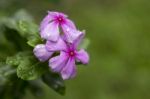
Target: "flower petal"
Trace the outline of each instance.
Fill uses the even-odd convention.
[[[48,51],[59,51],[66,50],[67,49],[67,45],[66,44],[60,36],[57,42],[47,41],[46,43],[46,47]]]
[[[44,31],[43,30],[49,23],[50,22],[53,20],[54,20],[55,16],[57,16],[57,12],[49,12],[48,10],[48,15],[43,19],[40,25],[40,31]]]
[[[50,15],[55,17],[58,16],[62,16],[67,18],[68,16],[65,14],[60,12],[52,11],[48,11],[48,15],[49,13]]]
[[[41,30],[41,37],[44,39],[56,42],[58,40],[59,36],[59,30],[58,26],[59,24],[55,22],[52,22],[48,24],[43,30],[42,32]]]
[[[62,69],[66,64],[68,58],[64,52],[61,52],[59,56],[54,57],[49,60],[49,66],[52,70],[54,72],[60,72]]]
[[[71,28],[67,25],[63,24],[62,27],[63,31],[65,34],[66,41],[69,43],[72,43],[83,33],[79,31]]]
[[[51,52],[47,51],[44,44],[40,44],[36,46],[33,51],[35,56],[42,62],[43,62],[49,59],[53,53],[54,52]]]
[[[78,46],[82,41],[85,35],[85,31],[82,31],[80,35],[78,37],[73,43],[74,48],[77,48]]]
[[[68,79],[73,78],[76,76],[76,73],[75,60],[70,58],[69,59],[65,67],[62,69],[61,74],[61,75],[64,80]]]
[[[89,60],[89,56],[87,52],[83,49],[81,49],[81,50],[77,52],[76,57],[77,61],[79,61],[83,63],[84,64],[88,64]]]
[[[72,23],[74,22],[68,19],[65,19],[65,23],[64,24],[68,26],[70,28],[76,30],[76,27],[74,23]]]

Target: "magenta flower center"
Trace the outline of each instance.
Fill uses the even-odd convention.
[[[69,56],[73,57],[74,55],[75,57],[75,52],[73,51],[69,51]]]
[[[63,16],[58,16],[56,19],[58,23],[62,24],[63,22],[64,24],[64,20]]]

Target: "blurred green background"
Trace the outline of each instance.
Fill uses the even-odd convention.
[[[37,24],[41,23],[40,22],[47,13],[48,10],[55,11],[61,11],[69,15],[69,18],[72,19],[80,30],[85,29],[86,31],[86,35],[90,40],[90,46],[88,47],[88,51],[90,54],[90,64],[87,66],[78,66],[78,74],[76,78],[72,80],[65,81],[67,87],[65,96],[61,96],[49,88],[45,85],[42,86],[45,87],[45,92],[44,96],[34,97],[28,91],[25,99],[87,99],[150,99],[150,0],[0,0],[0,16],[7,16],[11,15],[18,10],[23,8],[27,10],[35,19]]]

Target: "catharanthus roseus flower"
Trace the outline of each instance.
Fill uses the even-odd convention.
[[[80,34],[81,36],[80,32],[76,32],[77,28],[76,30],[76,27],[72,21],[68,19],[68,16],[62,13],[58,12],[51,12],[49,11],[47,16],[45,17],[41,23],[40,28],[40,33],[42,38],[48,40],[56,42],[58,39],[60,34],[60,30],[62,30],[66,37],[66,41],[70,43],[72,43]],[[60,25],[61,29],[59,27]]]
[[[48,14],[41,23],[40,29],[41,37],[45,39],[46,40],[46,44],[40,44],[36,46],[35,47],[33,51],[35,56],[42,62],[49,60],[49,66],[53,72],[56,72],[60,74],[64,80],[67,79],[69,79],[75,77],[76,73],[76,63],[79,62],[83,64],[88,64],[89,60],[89,57],[87,52],[83,49],[78,50],[77,48],[81,41],[84,37],[85,33],[77,30],[74,24],[71,20],[69,20],[65,14],[58,12],[48,12]],[[57,52],[60,54],[56,56],[52,55]],[[60,30],[62,30],[61,32],[64,33],[60,35],[60,31]],[[60,27],[62,28],[59,28]]]
[[[84,64],[87,64],[89,60],[89,57],[87,52],[83,49],[82,48],[79,52],[77,49],[78,44],[79,44],[82,39],[84,34],[77,39],[71,44],[67,43],[68,42],[65,42],[64,38],[60,37],[59,38],[57,42],[48,41],[47,40],[46,45],[41,44],[37,45],[34,49],[34,53],[37,58],[41,61],[45,61],[49,59],[49,65],[53,72],[55,72],[60,73],[62,77],[64,80],[67,79],[75,77],[76,73],[76,68],[75,64],[76,62],[80,62]],[[57,52],[60,51],[60,55],[58,56],[57,56],[50,58],[51,56],[54,52]]]
[[[60,51],[60,55],[54,57],[49,60],[49,66],[51,67],[52,71],[60,73],[63,79],[67,79],[72,78],[76,75],[76,67],[75,63],[78,62],[82,62],[80,63],[87,64],[89,60],[89,58],[88,53],[83,49],[82,48],[79,52],[77,49],[77,47],[81,40],[83,36],[82,36],[76,40],[76,41],[71,44],[66,43],[61,37],[59,38],[58,42],[54,43],[56,42],[47,41],[46,46],[47,50],[50,51]]]

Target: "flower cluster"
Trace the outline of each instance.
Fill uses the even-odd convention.
[[[85,35],[84,31],[78,31],[74,23],[69,19],[68,20],[68,16],[62,13],[58,12],[48,12],[48,14],[43,20],[41,23],[40,28],[40,32],[41,38],[45,39],[47,43],[43,44],[36,45],[33,51],[35,56],[42,62],[49,60],[49,66],[53,72],[59,73],[62,77],[65,81],[65,79],[69,79],[75,77],[76,73],[76,62],[80,62],[83,64],[88,64],[89,60],[89,57],[87,52],[83,49],[80,49],[78,52],[78,46],[83,39]],[[58,55],[54,55],[54,53],[58,53]]]

